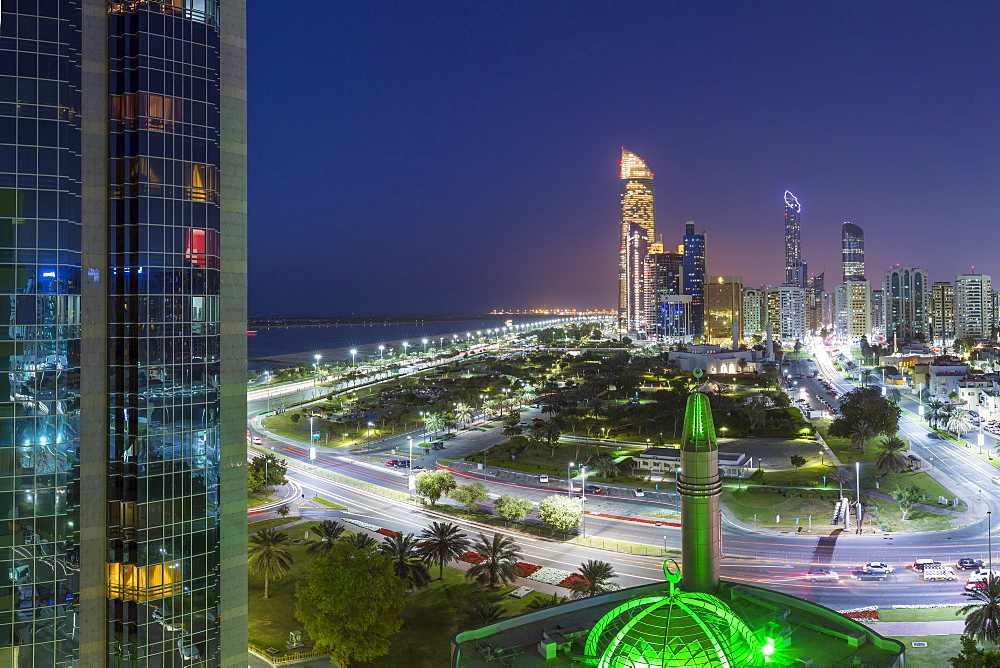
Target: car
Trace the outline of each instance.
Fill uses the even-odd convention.
[[[415,472],[419,472],[427,470],[425,469],[426,468],[421,466],[411,467],[411,471]]]
[[[642,488],[636,488],[634,491],[635,496],[638,497],[643,497],[645,496],[644,491]]]
[[[253,445],[262,445],[262,438],[258,436],[253,436],[252,441]]]
[[[603,492],[603,488],[599,486],[591,485],[586,486],[586,493],[593,494],[600,494]]]
[[[960,558],[955,566],[960,570],[977,570],[984,565],[984,561],[971,558]]]
[[[408,460],[400,460],[397,466],[403,468],[410,468],[411,462]]]
[[[918,572],[922,572],[925,568],[930,567],[938,567],[942,566],[941,562],[928,558],[917,558],[912,566],[913,570]]]
[[[540,418],[534,418],[533,417],[532,422],[544,422],[544,419]]]
[[[385,463],[386,466],[393,467],[398,466],[400,462],[399,460],[390,460]]]
[[[851,579],[862,581],[872,580],[883,581],[888,577],[888,573],[884,571],[860,570],[851,572]]]
[[[862,568],[862,570],[871,571],[883,571],[887,573],[891,573],[894,571],[894,567],[886,563],[882,562],[870,562],[865,564]]]
[[[940,565],[934,566],[927,565],[922,571],[922,577],[925,581],[956,580],[957,576],[954,570],[949,566]]]
[[[827,569],[815,569],[807,572],[805,579],[809,582],[828,581],[839,582],[839,575],[837,572]]]
[[[541,483],[549,483],[549,476],[544,474],[538,476],[538,482]]]
[[[927,438],[934,439],[942,439],[941,435],[935,432],[928,432],[927,434]]]

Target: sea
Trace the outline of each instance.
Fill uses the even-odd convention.
[[[410,351],[422,349],[421,339],[425,338],[439,342],[441,336],[459,335],[504,326],[509,318],[515,324],[536,323],[555,316],[502,316],[463,321],[418,321],[404,324],[282,328],[262,328],[247,337],[249,368],[259,371],[304,362],[311,363],[314,354],[323,354],[325,361],[338,361],[350,359],[349,349],[354,348],[377,356],[377,345],[405,341],[410,341]]]

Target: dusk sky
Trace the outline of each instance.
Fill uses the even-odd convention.
[[[789,188],[801,201],[803,255],[811,272],[826,271],[828,292],[840,279],[840,224],[848,219],[866,230],[867,277],[880,285],[885,267],[898,262],[928,268],[932,280],[949,280],[973,266],[1000,281],[1000,49],[994,35],[1000,16],[998,3],[862,2],[318,2],[307,6],[251,0],[248,4],[250,117],[249,313],[288,315],[473,312],[542,305],[610,309],[617,303],[619,148],[624,146],[644,157],[655,173],[657,230],[668,247],[678,243],[687,217],[708,234],[708,273],[742,275],[747,286],[783,281],[783,191]]]

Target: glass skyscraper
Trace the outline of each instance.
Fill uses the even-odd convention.
[[[655,222],[653,174],[643,159],[622,147],[620,166],[620,212],[619,299],[619,316],[623,326],[627,321],[627,315],[629,296],[627,272],[627,247],[631,224],[638,224],[646,233],[646,245],[652,245],[655,241]]]
[[[245,379],[245,4],[237,0],[4,0],[0,11],[0,316],[0,512],[4,513],[0,608],[0,666],[121,666],[244,665],[246,656]]]
[[[850,222],[844,222],[842,226],[842,256],[843,278],[844,282],[865,280],[864,246],[864,234],[861,227]]]
[[[682,290],[684,295],[692,296],[691,315],[692,334],[701,335],[705,332],[705,291],[706,269],[706,234],[695,234],[695,225],[693,220],[687,220],[685,226],[685,234],[683,238],[683,279]]]
[[[785,284],[806,288],[807,286],[808,271],[806,262],[801,258],[801,236],[800,217],[801,207],[797,199],[792,193],[786,190],[784,194],[785,266],[786,271]]]

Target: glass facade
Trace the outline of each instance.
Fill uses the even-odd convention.
[[[864,250],[864,234],[861,227],[850,222],[845,222],[842,226],[842,255],[843,277],[844,282],[864,280],[865,273]]]
[[[241,184],[246,162],[221,156],[222,108],[230,105],[229,125],[238,135],[243,120],[241,51],[222,46],[216,0],[2,0],[0,19],[0,507],[1,514],[0,665],[19,667],[96,665],[94,656],[110,666],[221,665],[220,617],[238,618],[246,599],[239,596],[241,564],[221,568],[220,549],[232,556],[245,550],[245,500],[240,501],[242,411],[232,411],[237,429],[227,429],[228,487],[226,502],[239,513],[220,540],[221,360],[230,358],[227,379],[246,362],[229,336],[224,353],[220,332],[222,253],[241,256],[245,223]],[[227,285],[230,329],[242,330],[245,318],[244,275],[237,264]],[[227,636],[229,664],[238,665],[245,655],[245,631]],[[225,100],[221,93],[224,48],[230,49],[229,70],[238,80]],[[221,197],[224,164],[236,194],[226,215]],[[80,354],[95,339],[102,353],[100,360]],[[242,7],[221,3],[236,10],[233,28],[242,35]],[[230,591],[221,607],[220,572]],[[244,395],[239,389],[228,402],[239,409]],[[227,221],[228,243],[219,232],[224,215]]]
[[[620,199],[621,214],[619,278],[619,317],[627,318],[626,312],[628,308],[627,250],[629,227],[633,223],[639,225],[646,233],[646,242],[649,246],[655,242],[655,222],[653,174],[642,158],[628,150],[621,148],[620,177],[621,182]]]
[[[785,284],[794,285],[801,287],[806,287],[808,274],[807,263],[801,259],[801,238],[800,215],[801,208],[799,202],[791,192],[785,191],[784,195],[785,265],[786,271]]]
[[[694,221],[688,220],[685,226],[685,234],[683,238],[683,269],[684,273],[682,289],[684,294],[692,297],[691,315],[692,333],[699,336],[704,333],[705,319],[706,244],[706,238],[704,234],[696,234]]]
[[[81,7],[77,1],[44,2],[4,0],[0,20],[0,324],[0,503],[3,563],[0,567],[0,666],[69,665],[75,654],[75,603],[78,596],[79,432],[81,227],[80,85],[81,79]]]

